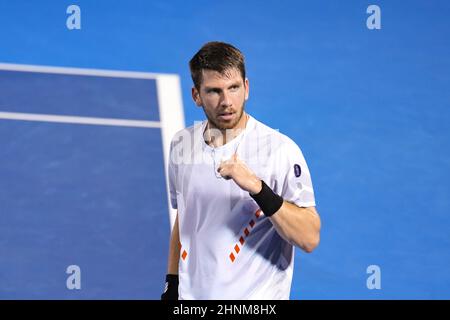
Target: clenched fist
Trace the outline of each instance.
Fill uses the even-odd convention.
[[[221,176],[225,179],[233,179],[236,184],[243,190],[247,191],[251,194],[256,194],[260,192],[262,188],[262,182],[247,166],[235,153],[229,160],[223,161],[220,164],[217,170]]]

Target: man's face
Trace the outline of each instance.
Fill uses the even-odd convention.
[[[194,87],[192,90],[192,95],[194,100],[197,105],[202,107],[210,123],[216,128],[222,130],[238,128],[242,125],[244,105],[249,93],[249,88],[248,79],[243,79],[238,69],[233,68],[227,70],[222,74],[216,71],[210,70],[203,70],[203,79],[199,91]]]

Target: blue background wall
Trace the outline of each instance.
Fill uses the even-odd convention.
[[[310,256],[297,251],[292,299],[326,298],[343,298],[450,298],[450,276],[447,270],[450,263],[450,127],[450,46],[448,39],[450,28],[450,3],[446,1],[238,1],[31,1],[12,1],[0,0],[0,62],[172,73],[181,75],[186,124],[203,119],[202,111],[190,100],[191,81],[186,63],[204,42],[214,40],[230,41],[245,53],[251,88],[248,111],[258,119],[292,137],[302,148],[312,173],[318,207],[323,223],[321,246]],[[82,30],[66,29],[66,9],[72,3],[81,7]],[[373,264],[380,266],[382,275],[382,290],[368,290],[366,268]],[[366,9],[372,3],[381,7],[382,30],[368,30]],[[132,297],[125,291],[116,297]]]

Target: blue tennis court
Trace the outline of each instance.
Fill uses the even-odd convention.
[[[1,297],[26,299],[97,298],[113,299],[124,297],[139,299],[155,298],[160,294],[166,261],[160,258],[167,255],[169,226],[162,130],[157,92],[157,76],[138,74],[141,78],[131,78],[129,73],[110,73],[102,77],[89,70],[82,75],[71,70],[37,69],[28,66],[29,71],[0,70],[0,86],[5,91],[0,98],[3,113],[0,128],[1,187],[0,198],[2,216],[1,231]],[[73,293],[66,287],[66,269],[73,264],[80,268],[84,286]],[[181,110],[171,106],[174,117]]]

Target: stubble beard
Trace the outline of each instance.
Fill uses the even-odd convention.
[[[234,129],[241,120],[245,110],[245,101],[240,109],[240,113],[239,113],[234,121],[229,123],[217,121],[206,112],[204,107],[204,112],[207,118],[209,123],[212,124],[212,127],[217,129],[221,131],[225,131],[227,130]]]

